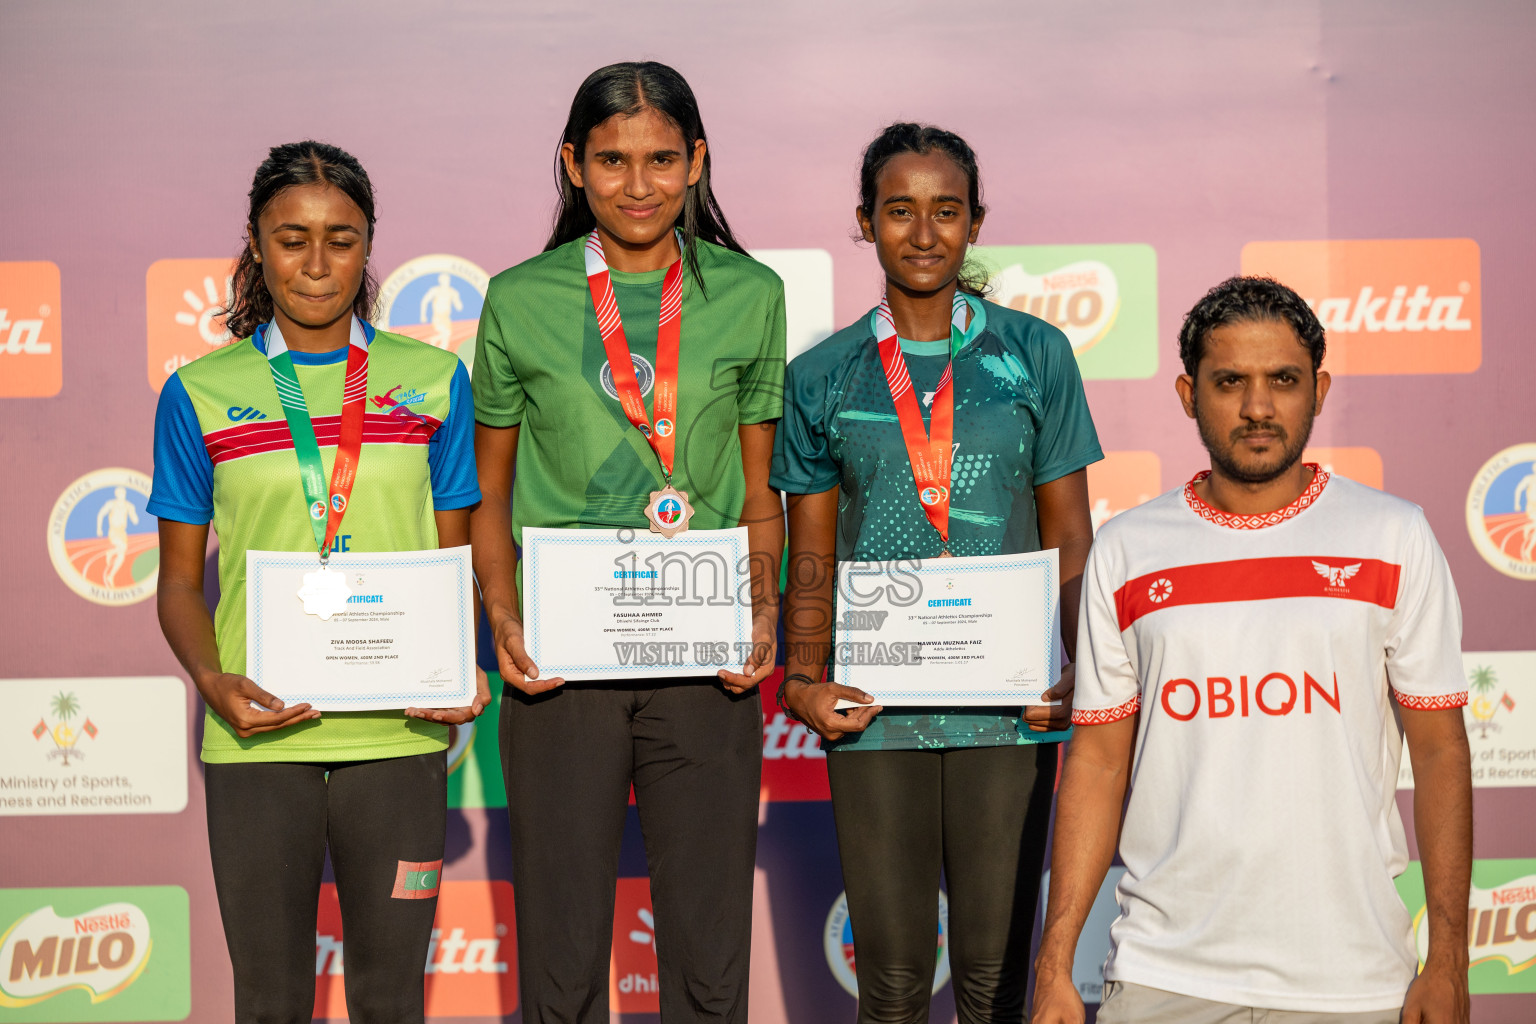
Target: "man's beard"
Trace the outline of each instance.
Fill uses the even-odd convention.
[[[1224,439],[1200,417],[1197,400],[1193,405],[1201,439],[1209,454],[1213,467],[1226,477],[1244,484],[1265,484],[1277,479],[1291,469],[1302,456],[1310,437],[1314,416],[1309,411],[1294,441],[1281,425],[1272,421],[1259,424],[1250,424],[1233,431]],[[1240,440],[1247,435],[1261,432],[1274,434],[1281,449],[1279,461],[1272,465],[1240,465],[1233,454]]]

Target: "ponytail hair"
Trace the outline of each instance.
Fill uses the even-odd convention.
[[[591,73],[576,91],[561,139],[561,147],[571,144],[578,165],[583,159],[590,131],[614,116],[633,117],[646,108],[656,110],[684,135],[684,151],[691,161],[696,141],[707,141],[697,102],[688,83],[675,69],[656,61],[614,63]],[[710,186],[710,154],[706,145],[699,180],[687,189],[679,224],[688,269],[702,290],[704,284],[699,270],[694,241],[700,238],[743,255],[748,254],[732,233]],[[554,169],[560,201],[545,252],[591,233],[597,223],[583,191],[571,183],[558,150]]]
[[[274,146],[257,170],[249,194],[248,224],[256,231],[262,211],[282,192],[294,186],[322,184],[337,188],[357,205],[366,218],[370,247],[376,222],[374,191],[367,174],[355,157],[335,146],[311,140]],[[225,329],[235,338],[251,337],[259,326],[273,319],[274,303],[264,281],[261,265],[255,259],[250,240],[242,246],[233,276],[231,301],[225,316]],[[353,314],[362,320],[371,317],[378,285],[371,271],[365,269],[363,281],[353,302]]]
[[[879,174],[894,157],[907,153],[925,155],[937,151],[953,160],[966,175],[968,182],[968,204],[973,220],[985,213],[977,159],[971,147],[957,134],[929,125],[900,122],[887,126],[864,150],[860,175],[860,211],[871,222],[875,216],[877,181]],[[978,296],[985,295],[988,277],[985,267],[967,258],[958,276],[957,285],[963,292]]]

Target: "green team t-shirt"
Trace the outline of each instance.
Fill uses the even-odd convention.
[[[480,321],[472,381],[478,422],[499,428],[520,425],[512,506],[514,541],[521,545],[523,528],[646,528],[644,511],[650,493],[665,484],[658,456],[624,414],[616,392],[586,279],[583,236],[513,267],[491,279]],[[738,526],[745,492],[738,427],[781,417],[785,355],[785,313],[782,282],[768,266],[701,240],[695,244],[704,289],[684,265],[674,486],[688,494],[695,511],[692,529],[723,529]],[[609,270],[637,380],[651,413],[663,271],[624,273]]]
[[[964,345],[953,361],[955,412],[949,547],[957,557],[1034,552],[1041,547],[1032,488],[1075,472],[1103,458],[1070,344],[1062,331],[1033,316],[967,296],[973,312]],[[918,500],[912,470],[875,341],[871,313],[795,359],[787,371],[785,413],[777,434],[771,484],[788,493],[816,493],[838,486],[837,560],[879,561],[939,556],[944,546]],[[832,749],[909,749],[1007,745],[1059,741],[1068,731],[1035,733],[1017,715],[988,710],[938,707],[882,711],[865,730],[828,745]],[[925,424],[933,392],[948,361],[950,341],[916,342],[900,341]]]

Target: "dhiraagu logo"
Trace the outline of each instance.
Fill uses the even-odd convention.
[[[970,251],[987,269],[990,301],[1028,313],[1059,327],[1070,339],[1084,379],[1147,379],[1157,372],[1157,270],[1155,249],[1145,244],[1050,246],[976,246]]]
[[[1474,861],[1468,911],[1469,987],[1473,994],[1536,993],[1536,908],[1536,859],[1502,859]],[[1413,935],[1421,965],[1428,954],[1429,927],[1421,864],[1415,860],[1396,881],[1397,889],[1413,918]]]
[[[188,895],[178,886],[30,889],[0,890],[0,918],[5,930],[0,935],[0,1020],[29,1024],[56,1022],[121,1022],[185,1020],[190,1011],[190,954]]]

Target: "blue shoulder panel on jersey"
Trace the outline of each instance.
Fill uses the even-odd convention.
[[[448,413],[442,425],[432,436],[428,449],[428,462],[435,510],[448,510],[468,507],[480,501],[473,441],[474,409],[469,374],[461,361],[455,368],[450,387],[450,404]]]
[[[162,390],[157,408],[154,438],[154,466],[152,492],[146,511],[158,518],[201,525],[210,522],[213,514],[213,469],[194,408],[178,373],[169,378]]]

